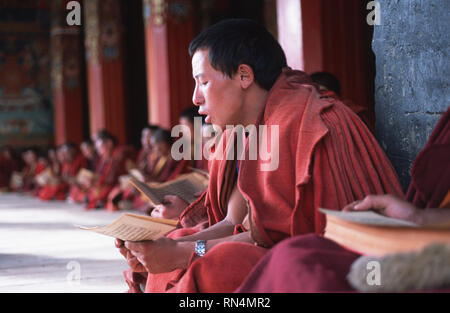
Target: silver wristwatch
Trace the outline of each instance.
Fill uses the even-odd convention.
[[[204,240],[197,240],[195,244],[195,254],[196,254],[201,257],[205,255],[206,251],[206,241]]]

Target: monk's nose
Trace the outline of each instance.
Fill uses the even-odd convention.
[[[200,92],[199,93],[198,88],[195,88],[193,95],[193,96],[192,100],[194,105],[198,106],[203,104],[204,102],[204,98]]]

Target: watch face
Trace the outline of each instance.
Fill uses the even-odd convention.
[[[206,241],[202,240],[197,240],[195,246],[195,253],[199,256],[203,256],[206,252]]]

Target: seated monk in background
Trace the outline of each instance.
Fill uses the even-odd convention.
[[[96,152],[95,147],[92,141],[90,140],[84,140],[80,145],[80,149],[81,153],[86,160],[87,162],[86,169],[91,170],[89,171],[94,171],[97,165],[98,160],[98,156]]]
[[[80,169],[87,168],[87,160],[82,154],[78,152],[76,146],[71,143],[65,143],[57,151],[59,161],[60,159],[61,169],[59,175],[57,175],[57,182],[49,184],[42,188],[39,194],[39,198],[42,200],[65,200],[69,192],[71,185],[75,184],[75,178]],[[56,176],[56,172],[52,174]]]
[[[366,126],[342,102],[329,98],[322,98],[307,74],[286,68],[286,57],[279,44],[265,28],[251,20],[235,19],[220,22],[205,30],[191,42],[190,48],[195,86],[193,101],[199,108],[200,114],[206,115],[205,121],[225,129],[226,125],[266,126],[271,145],[271,164],[259,156],[256,160],[218,157],[222,148],[233,146],[237,132],[248,148],[250,142],[259,142],[258,134],[251,130],[247,138],[243,138],[242,132],[231,130],[224,132],[210,162],[210,178],[208,190],[195,202],[185,210],[180,218],[179,228],[164,237],[154,241],[132,242],[116,240],[116,245],[133,270],[124,273],[132,292],[140,292],[140,283],[146,283],[145,292],[231,292],[239,286],[257,262],[279,241],[299,234],[323,232],[325,220],[318,208],[340,208],[367,195],[390,193],[403,195],[393,167]]]
[[[341,292],[354,291],[346,279],[352,263],[362,255],[347,250],[333,241],[329,239],[313,235],[294,237],[282,242],[265,256],[258,264],[237,292]],[[420,225],[434,224],[440,222],[450,221],[450,107],[436,126],[425,147],[419,154],[413,164],[411,172],[412,179],[405,200],[393,195],[371,195],[345,206],[344,211],[352,211],[373,210],[390,217],[410,221]]]
[[[199,143],[203,143],[202,138],[202,132],[200,128],[196,134],[195,125],[195,120],[197,117],[198,121],[200,127],[204,124],[204,118],[198,112],[198,107],[193,106],[184,110],[181,114],[179,118],[179,124],[186,126],[189,128],[191,151],[191,167],[203,170],[208,170],[208,163],[206,159],[202,157],[199,161],[195,159],[194,151],[197,149],[201,149],[204,147]]]
[[[72,186],[70,191],[69,200],[74,202],[86,204],[86,209],[102,208],[106,203],[107,197],[112,188],[117,184],[119,176],[126,173],[124,155],[123,151],[121,149],[117,149],[117,142],[114,136],[105,130],[101,130],[95,134],[95,146],[99,158],[96,164],[93,178],[82,179],[81,185],[77,184]]]
[[[5,190],[5,191],[10,190],[10,186],[11,176],[13,172],[17,172],[21,171],[21,163],[19,158],[14,154],[14,150],[9,146],[5,146],[0,149],[0,189]]]
[[[355,113],[360,117],[373,133],[375,129],[374,122],[370,118],[368,108],[354,103],[353,101],[347,99],[342,101],[341,94],[341,88],[339,80],[335,76],[330,73],[326,72],[317,72],[310,75],[313,81],[318,85],[320,92],[323,96],[330,97],[341,101],[345,104]]]
[[[84,203],[84,205],[87,201],[87,189],[91,184],[86,177],[81,183],[76,180],[72,180],[70,183],[70,187],[69,194],[67,198],[67,202]],[[82,155],[86,161],[86,167],[84,168],[91,172],[95,172],[98,166],[99,158],[97,153],[93,142],[89,139],[83,141],[80,145],[80,150]]]
[[[145,199],[133,186],[129,184],[125,187],[118,183],[113,189],[108,196],[108,201],[106,207],[108,211],[124,210],[128,210],[132,209],[145,212],[148,210],[148,205]],[[152,158],[151,154],[154,153],[150,143],[151,137],[159,127],[154,125],[148,125],[141,130],[141,148],[135,161],[136,168],[141,174],[146,181],[152,172],[152,164],[148,161]]]
[[[23,186],[19,188],[13,188],[13,191],[32,192],[34,194],[38,191],[38,187],[35,181],[36,176],[43,172],[46,168],[47,164],[43,162],[42,158],[38,160],[38,152],[36,148],[28,148],[22,155],[25,165],[22,171],[23,182]]]
[[[177,196],[173,195],[167,195],[164,199],[166,203],[157,205],[151,212],[151,216],[153,217],[171,219],[179,219],[183,212],[188,207],[188,203],[183,200]],[[205,123],[202,126],[202,152],[205,147],[206,143],[216,136],[213,135],[215,133],[212,125]],[[209,161],[202,155],[202,160],[201,160],[203,164],[201,169],[208,171],[209,169]],[[200,196],[201,194],[196,195]]]
[[[106,205],[107,197],[112,188],[118,183],[118,176],[126,174],[125,161],[125,156],[123,149],[119,146],[117,146],[117,140],[113,135],[106,131],[100,131],[96,137],[95,145],[99,156],[99,160],[95,172],[95,179],[90,182],[90,186],[87,186],[87,200],[86,209],[102,208]]]
[[[161,183],[172,180],[181,174],[189,172],[189,160],[182,160],[178,161],[172,158],[171,151],[172,145],[174,141],[169,130],[159,128],[151,137],[150,142],[154,153],[150,154],[148,161],[152,170],[151,174],[148,177],[148,182],[157,182]]]

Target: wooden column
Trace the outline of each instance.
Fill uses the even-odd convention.
[[[304,70],[304,62],[303,39],[302,25],[301,6],[300,0],[277,0],[277,9],[278,31],[278,40],[286,55],[288,66],[294,69]]]
[[[90,130],[92,135],[100,129],[106,129],[116,136],[119,142],[123,144],[127,142],[126,105],[132,105],[125,102],[124,56],[122,13],[121,1],[117,0],[87,0],[84,5],[85,27],[85,44],[87,52],[87,71],[88,93],[90,120]]]
[[[81,45],[80,26],[68,26],[66,22],[66,14],[67,16],[66,4],[67,0],[53,0],[51,4],[52,19],[51,36],[51,73],[54,115],[54,139],[57,146],[69,141],[78,144],[83,140],[83,86],[80,71],[82,64],[83,51]]]
[[[296,69],[300,69],[310,74],[319,71],[326,71],[332,73],[340,80],[343,98],[352,100],[359,105],[366,106],[373,112],[374,102],[373,98],[374,94],[373,86],[374,78],[374,60],[371,48],[371,30],[366,21],[366,17],[369,12],[366,8],[367,0],[277,0],[278,34],[280,42],[287,55],[288,65]]]
[[[191,60],[188,53],[188,46],[194,35],[193,0],[143,0],[144,9],[147,75],[148,88],[149,122],[168,128],[178,123],[178,117],[182,110],[192,104],[192,94],[194,86],[191,67]]]

